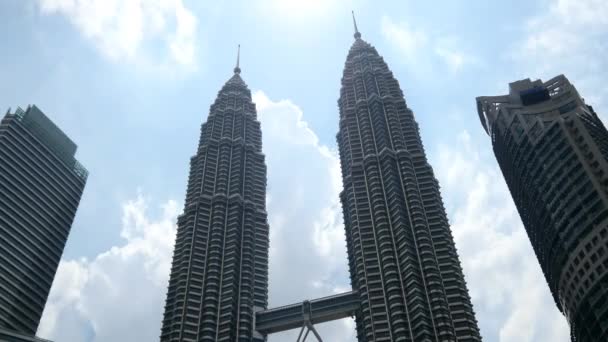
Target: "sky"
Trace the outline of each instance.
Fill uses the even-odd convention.
[[[190,157],[195,153],[201,126],[218,91],[233,72],[237,44],[241,44],[241,75],[252,91],[263,133],[263,149],[268,167],[267,207],[271,234],[269,300],[272,307],[349,290],[349,284],[341,209],[338,196],[341,186],[336,140],[340,78],[353,33],[350,11],[354,9],[363,39],[374,45],[393,71],[417,120],[425,148],[438,180],[484,342],[569,341],[568,324],[555,306],[478,117],[474,100],[477,96],[507,94],[509,82],[525,78],[545,80],[564,73],[604,120],[608,112],[608,59],[608,2],[601,0],[524,0],[495,2],[482,0],[426,1],[306,0],[214,1],[174,0],[0,0],[0,105],[6,109],[35,103],[78,144],[77,158],[91,172],[37,334],[57,342],[158,341],[174,241],[176,217],[182,212]],[[324,341],[355,342],[352,318],[319,325]],[[269,342],[295,340],[294,331],[270,336]]]

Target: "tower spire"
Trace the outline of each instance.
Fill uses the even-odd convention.
[[[361,36],[360,31],[359,33],[358,29],[354,13],[354,11],[351,11],[353,20],[354,27],[355,33],[354,35],[355,39],[359,39]]]
[[[241,70],[239,66],[240,62],[240,44],[238,44],[237,56],[236,67],[234,69],[234,73],[236,74],[240,74]]]

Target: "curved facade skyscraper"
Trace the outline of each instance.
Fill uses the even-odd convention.
[[[566,77],[560,75],[546,82],[523,80],[511,83],[509,95],[476,98],[482,125],[491,138],[494,152],[557,306],[565,315],[571,326],[572,342],[593,342],[608,341],[608,132],[592,107],[586,104]]]
[[[264,337],[254,330],[254,311],[267,308],[269,230],[265,206],[266,184],[266,171],[265,158],[262,152],[261,130],[250,91],[240,76],[238,63],[234,74],[219,91],[217,98],[211,106],[207,122],[202,125],[197,153],[190,160],[190,170],[184,212],[178,219],[178,228],[160,341],[176,341],[265,341]]]
[[[359,295],[361,306],[356,315],[358,341],[481,341],[474,313],[440,194],[438,183],[427,160],[413,113],[407,106],[398,82],[377,50],[362,39],[358,30],[345,64],[338,104],[340,115],[338,140],[344,189],[341,194],[352,288]]]

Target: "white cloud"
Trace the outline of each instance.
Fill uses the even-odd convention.
[[[438,56],[442,58],[452,71],[458,71],[462,68],[465,63],[465,56],[462,52],[454,50],[449,49],[445,47],[439,46],[435,48],[435,52]]]
[[[38,0],[42,14],[61,14],[66,16],[71,22],[86,38],[91,40],[102,53],[113,60],[147,61],[152,50],[152,44],[159,44],[163,46],[163,56],[159,60],[167,59],[176,64],[191,67],[195,65],[195,53],[196,19],[192,12],[186,8],[181,0]]]
[[[121,246],[116,246],[90,260],[62,260],[56,275],[37,335],[59,341],[155,341],[159,335],[162,316],[175,235],[175,221],[179,210],[176,201],[168,201],[161,208],[161,216],[153,220],[148,217],[147,200],[140,194],[136,199],[123,204],[121,236],[127,241]]]
[[[489,140],[484,147],[476,146],[466,131],[461,133],[455,141],[439,146],[437,160],[433,162],[442,190],[452,225],[452,229],[483,336],[486,341],[521,342],[568,341],[569,330],[565,319],[556,308],[533,251],[500,171],[492,159]],[[488,153],[481,153],[482,149],[488,149]]]
[[[607,115],[608,107],[608,87],[605,82],[608,68],[608,61],[605,57],[608,53],[608,2],[601,0],[558,0],[551,3],[548,9],[530,19],[524,29],[524,39],[515,43],[512,49],[512,57],[531,78],[536,77],[550,78],[558,74],[565,74],[575,85],[581,94],[592,105],[597,109],[599,114]]]
[[[309,21],[311,16],[327,15],[330,11],[336,7],[338,1],[332,0],[273,0],[271,1],[264,1],[259,3],[264,9],[273,11],[282,18],[287,18],[292,21]]]
[[[467,65],[472,65],[477,63],[477,59],[469,53],[466,53],[457,47],[457,38],[440,35],[433,35],[421,28],[411,28],[407,23],[395,23],[389,16],[384,16],[381,21],[381,31],[385,39],[395,46],[403,56],[407,65],[412,69],[419,70],[422,68],[424,73],[428,73],[433,67],[431,59],[436,59],[442,64],[448,67],[451,72],[457,72]]]
[[[254,96],[263,130],[264,147],[268,169],[268,207],[271,236],[269,297],[271,306],[278,306],[346,291],[350,288],[341,208],[339,202],[339,193],[342,187],[338,156],[336,152],[319,143],[319,139],[304,120],[302,110],[289,100],[272,101],[262,92],[257,91]],[[348,319],[317,326],[325,341],[355,341],[354,321]],[[296,340],[298,330],[270,336],[269,341]]]
[[[420,30],[416,30],[412,29],[407,25],[403,23],[399,24],[395,23],[389,17],[384,16],[381,21],[381,28],[383,36],[393,44],[397,46],[404,56],[409,59],[409,62],[415,62],[420,51],[426,49],[429,43],[429,39],[426,33]]]

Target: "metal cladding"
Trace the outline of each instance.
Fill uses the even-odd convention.
[[[361,309],[356,316],[358,341],[481,341],[479,331],[439,191],[438,183],[426,158],[417,124],[411,111],[407,106],[397,81],[382,58],[372,46],[361,39],[359,34],[350,50],[345,64],[339,102],[340,118],[338,140],[344,189],[341,194],[352,288],[360,295]]]
[[[0,335],[15,333],[33,336],[36,331],[86,182],[88,173],[74,158],[77,146],[34,105],[24,111],[19,108],[13,113],[8,112],[0,123]]]
[[[482,124],[491,137],[493,149],[557,306],[570,322],[572,342],[608,341],[608,131],[591,107],[585,104],[573,85],[562,74],[545,83],[539,80],[532,82],[528,79],[511,83],[509,95],[477,98],[478,110]]]
[[[267,308],[269,230],[265,206],[266,184],[266,167],[262,147],[260,124],[256,117],[256,109],[249,90],[239,75],[240,71],[237,65],[235,73],[219,92],[217,99],[211,106],[207,122],[203,124],[197,153],[192,157],[184,212],[178,219],[178,228],[160,341],[264,341],[265,337],[254,331],[254,311]]]

